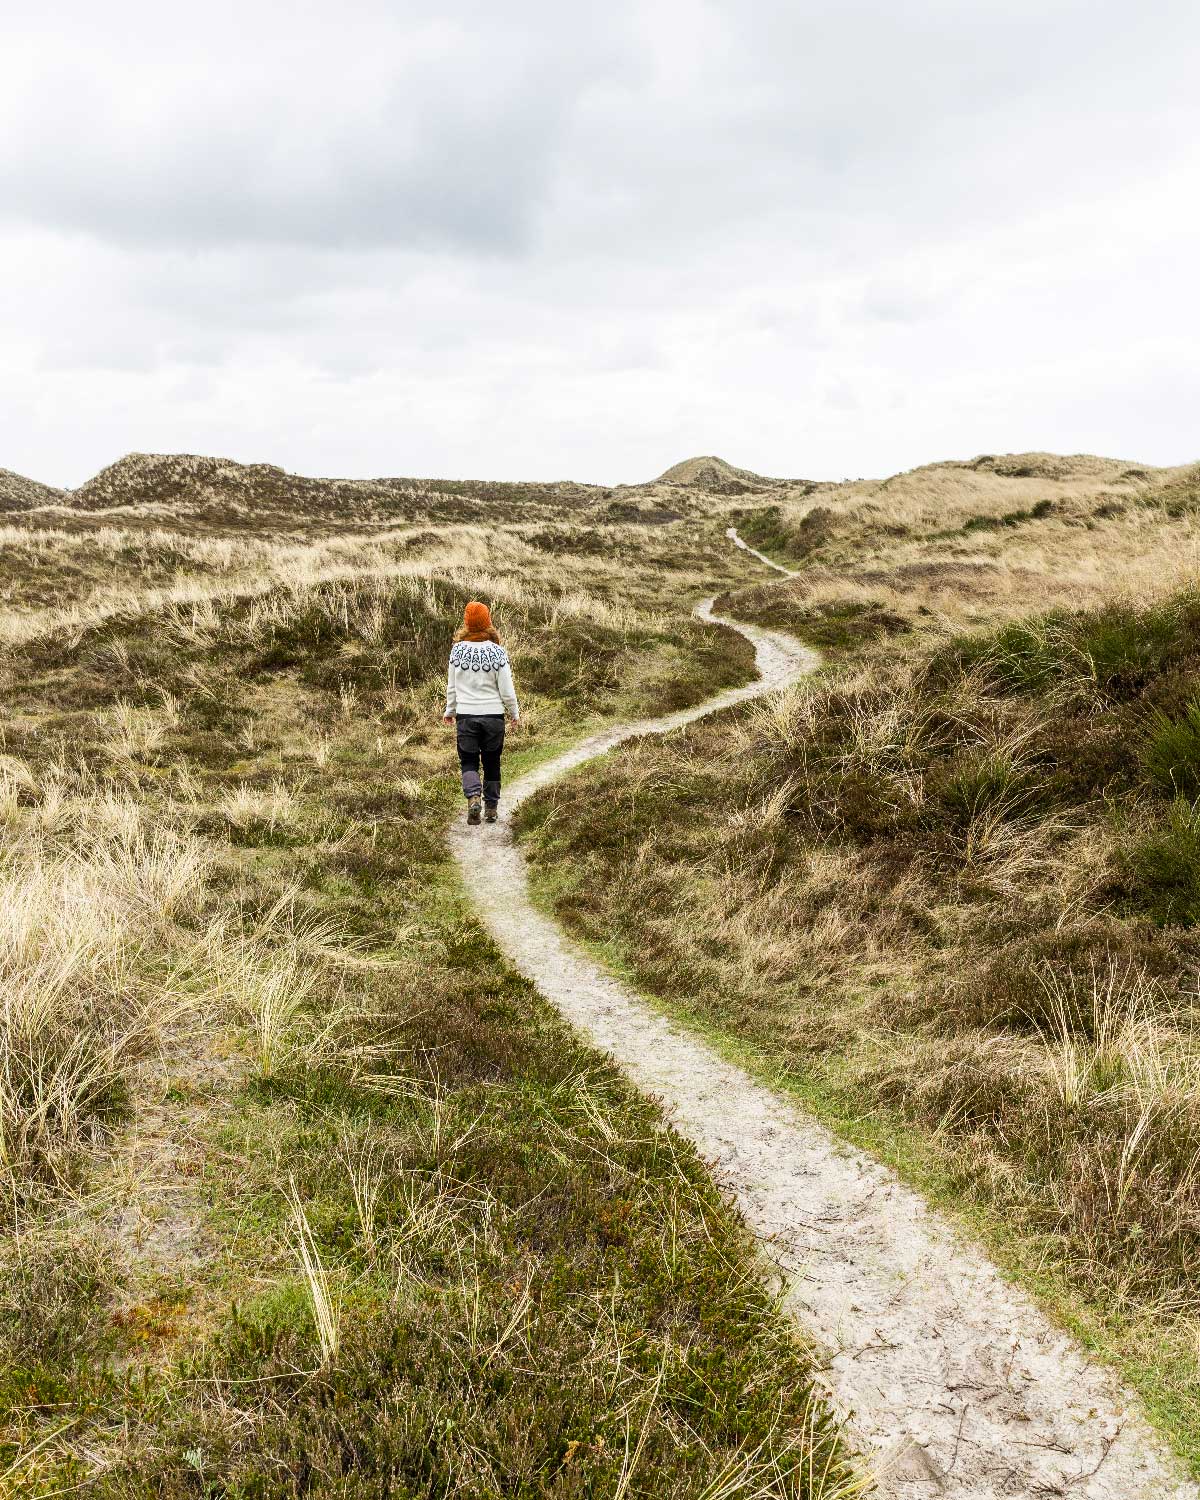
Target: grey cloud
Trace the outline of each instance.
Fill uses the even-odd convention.
[[[862,298],[862,315],[869,321],[906,324],[921,322],[944,311],[949,304],[951,295],[948,289],[933,287],[895,277],[884,276],[873,281],[864,290]]]
[[[527,242],[572,101],[596,71],[619,65],[619,48],[586,46],[588,27],[564,41],[562,20],[549,8],[530,8],[523,28],[512,12],[469,6],[468,24],[444,27],[432,45],[419,13],[373,12],[365,48],[351,25],[329,39],[328,50],[270,61],[246,52],[197,54],[189,47],[167,47],[130,60],[93,39],[85,57],[46,48],[44,76],[29,76],[0,109],[18,117],[9,136],[19,147],[0,156],[0,213],[38,225],[87,232],[116,243],[203,248],[250,245],[458,247],[482,255],[509,255]]]
[[[198,20],[148,0],[63,3],[6,17],[6,89],[0,96],[0,465],[77,481],[123,447],[213,449],[321,472],[440,472],[634,479],[689,451],[716,451],[769,472],[864,473],[964,451],[1047,445],[1184,458],[1192,445],[1198,293],[1186,252],[1199,230],[1200,111],[1194,89],[1200,18],[1190,1],[1037,0],[786,0],[617,0],[602,7],[415,0],[294,1],[285,12],[263,0],[209,0]]]
[[[1056,171],[1112,173],[1162,142],[1159,121],[1128,95],[1131,68],[1144,88],[1167,82],[1179,65],[1178,33],[1195,38],[1187,4],[1151,4],[1152,25],[1124,6],[1065,1],[1004,5],[767,2],[751,8],[671,0],[653,6],[608,5],[599,24],[588,7],[452,5],[453,24],[431,29],[422,6],[347,6],[345,28],[321,31],[321,46],[302,49],[252,26],[248,46],[194,35],[132,45],[90,33],[74,50],[59,37],[10,100],[20,149],[0,155],[0,213],[125,244],[447,248],[477,256],[531,254],[540,233],[570,236],[572,210],[582,231],[638,247],[705,232],[719,242],[743,218],[802,221],[810,233],[838,242],[848,215],[903,224],[914,234],[949,215],[994,213],[996,192],[1019,192],[1027,201],[1060,190]],[[1098,80],[1105,80],[1103,110],[1095,109]]]

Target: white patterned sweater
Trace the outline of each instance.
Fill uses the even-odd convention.
[[[516,723],[520,712],[507,653],[503,647],[489,641],[473,642],[463,640],[453,644],[449,659],[445,716],[506,714]]]

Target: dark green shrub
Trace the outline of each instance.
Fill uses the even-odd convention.
[[[1072,678],[1089,680],[1114,702],[1134,699],[1160,675],[1200,654],[1200,603],[1193,594],[1179,594],[1161,604],[1139,608],[1118,604],[1072,614],[1058,610],[1034,619],[1013,622],[989,635],[961,636],[949,642],[931,658],[927,674],[929,683],[937,688],[978,669],[995,689],[1017,693],[1035,692],[1058,686]]]
[[[1174,609],[1168,606],[1136,610],[1123,606],[1113,605],[1079,617],[1074,645],[1095,683],[1111,697],[1119,699],[1132,696],[1165,667],[1178,646],[1177,618]]]
[[[1190,925],[1200,920],[1200,804],[1177,796],[1165,817],[1136,840],[1126,853],[1125,864],[1133,883],[1132,898],[1161,924],[1171,923]]]
[[[833,538],[839,531],[839,518],[828,507],[816,506],[796,519],[786,515],[778,504],[736,513],[739,531],[744,538],[760,550],[803,560]]]
[[[1200,794],[1200,698],[1194,698],[1184,709],[1181,717],[1175,718],[1158,710],[1153,716],[1140,752],[1141,766],[1150,780],[1169,793],[1194,797]]]
[[[1066,617],[1056,612],[1040,620],[1014,622],[998,631],[990,643],[981,640],[976,658],[984,663],[990,675],[999,685],[1018,692],[1043,689],[1061,677],[1069,653],[1064,639]]]
[[[969,517],[963,524],[962,530],[968,533],[976,531],[993,530],[1016,527],[1030,520],[1041,519],[1053,513],[1056,508],[1053,500],[1044,499],[1037,502],[1030,509],[1019,509],[998,515],[981,514]]]
[[[958,823],[964,824],[985,811],[998,811],[1003,816],[1015,813],[1030,800],[1024,773],[1014,763],[1011,755],[1001,748],[993,748],[983,753],[970,752],[957,756],[928,780],[927,789],[939,809],[950,813]]]

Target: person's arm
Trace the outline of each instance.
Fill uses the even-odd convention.
[[[448,666],[447,675],[446,700],[443,718],[448,720],[454,717],[456,712],[456,700],[455,669],[452,661]]]
[[[520,720],[520,710],[510,666],[507,661],[499,670],[498,679],[498,689],[505,709],[511,721],[515,724]]]

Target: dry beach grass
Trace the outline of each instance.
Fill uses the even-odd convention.
[[[781,1318],[752,1246],[685,1143],[506,966],[479,928],[446,861],[442,833],[455,798],[436,712],[451,625],[471,593],[494,601],[527,703],[523,757],[670,695],[685,703],[749,674],[749,657],[674,606],[714,561],[729,582],[739,573],[703,526],[649,534],[645,522],[598,519],[585,545],[563,552],[578,523],[553,496],[521,525],[491,524],[468,536],[403,497],[386,523],[336,535],[301,508],[258,536],[210,490],[158,498],[152,486],[122,512],[17,511],[2,558],[8,609],[0,812],[6,994],[0,1041],[2,1224],[0,1489],[26,1496],[78,1489],[100,1495],[274,1494],[827,1496],[854,1490],[800,1346]],[[435,490],[431,509],[478,501]]]
[[[918,472],[886,484],[737,505],[742,531],[798,572],[723,597],[725,610],[790,629],[826,648],[835,669],[736,718],[698,725],[667,743],[640,742],[543,794],[523,815],[546,901],[644,988],[749,1055],[841,1129],[882,1153],[985,1234],[1000,1257],[1124,1367],[1193,1458],[1200,1452],[1200,1382],[1196,1369],[1197,1121],[1196,712],[1200,634],[1194,566],[1200,486],[1196,469],[1125,477],[1128,467],[1027,456],[1007,467],[1035,470],[1010,489],[993,465]]]
[[[27,1495],[80,1484],[101,1495],[396,1494],[842,1496],[855,1486],[752,1246],[688,1145],[508,967],[479,926],[444,854],[444,823],[457,806],[437,711],[449,626],[471,593],[493,601],[516,664],[527,725],[509,757],[528,765],[600,725],[695,703],[753,671],[746,643],[690,618],[692,600],[723,588],[727,610],[792,629],[844,660],[844,673],[660,744],[634,744],[534,805],[530,844],[557,910],[665,999],[750,1046],[886,1155],[900,1141],[936,1191],[1009,1215],[1032,1249],[1025,1274],[1050,1266],[1084,1299],[1109,1299],[1110,1344],[1191,1444],[1194,956],[1187,880],[1192,616],[1181,592],[1195,547],[1194,473],[1031,456],[920,470],[877,486],[768,481],[708,459],[631,488],[312,481],[212,460],[132,457],[71,497],[1,474],[4,697],[0,877],[4,879],[3,1246],[0,1484]],[[773,584],[722,536],[730,521],[801,575]],[[1105,600],[1132,586],[1164,604],[1105,617]],[[1058,608],[1063,619],[1008,638],[1004,622]],[[1012,662],[1040,661],[1046,682],[1012,677]],[[1103,674],[1127,649],[1141,675]]]

